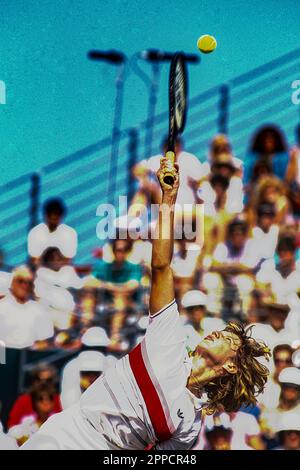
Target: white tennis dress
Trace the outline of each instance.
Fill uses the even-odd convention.
[[[186,353],[184,330],[175,301],[174,301],[150,318],[150,323],[142,342],[130,353],[116,363],[114,367],[107,370],[83,395],[79,403],[50,418],[31,439],[24,444],[22,449],[98,449],[109,450],[126,449],[130,450],[143,449],[150,445],[158,449],[190,449],[200,432],[201,422],[201,413],[199,401],[185,388],[191,368],[191,363]]]

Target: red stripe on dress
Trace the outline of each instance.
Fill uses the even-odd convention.
[[[146,404],[149,416],[157,438],[160,442],[168,440],[172,435],[172,434],[168,426],[164,411],[159,396],[146,368],[142,355],[141,344],[138,344],[129,354],[129,362],[136,381]]]

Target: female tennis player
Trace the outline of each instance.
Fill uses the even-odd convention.
[[[269,351],[265,344],[258,343],[247,334],[242,327],[232,322],[222,331],[214,332],[199,343],[189,358],[186,351],[184,330],[174,298],[174,287],[172,271],[170,267],[173,250],[173,228],[174,208],[179,182],[178,166],[163,158],[157,174],[163,194],[152,254],[152,277],[149,324],[144,338],[140,344],[108,370],[85,392],[78,404],[50,418],[30,440],[21,449],[90,449],[115,450],[122,449],[133,450],[144,449],[151,446],[155,449],[171,450],[175,449],[182,450],[191,448],[200,431],[202,410],[199,398],[205,394],[207,401],[205,405],[207,412],[211,413],[218,409],[228,411],[237,410],[243,405],[250,405],[256,402],[255,395],[263,390],[269,372],[256,358],[260,356],[268,357]],[[170,186],[163,181],[166,173],[173,175],[174,185]]]

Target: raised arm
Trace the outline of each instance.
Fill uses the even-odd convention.
[[[151,264],[152,270],[152,277],[150,297],[150,315],[153,315],[171,302],[174,298],[174,289],[173,274],[170,266],[172,261],[174,240],[174,205],[176,201],[179,183],[178,164],[173,165],[169,160],[162,158],[160,168],[157,173],[158,178],[162,192],[162,201],[159,207],[159,215],[152,247],[152,260]],[[171,172],[174,178],[174,182],[173,186],[166,184],[163,179],[166,172]]]

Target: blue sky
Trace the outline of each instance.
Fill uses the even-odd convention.
[[[110,134],[113,114],[114,86],[115,69],[108,65],[91,63],[86,59],[86,52],[92,48],[106,49],[115,48],[130,56],[137,51],[151,47],[171,51],[180,50],[197,53],[196,44],[197,38],[204,33],[214,34],[218,41],[218,48],[214,54],[203,57],[201,66],[190,69],[190,92],[192,96],[202,91],[298,47],[299,43],[299,32],[300,3],[295,0],[272,0],[244,2],[233,0],[150,0],[122,0],[0,0],[1,6],[0,50],[0,80],[5,81],[7,89],[7,105],[0,105],[0,155],[2,166],[0,183],[36,169],[102,138]],[[124,110],[122,127],[132,126],[145,118],[147,102],[146,88],[139,78],[130,72],[126,80]],[[166,109],[167,103],[166,84],[167,66],[162,67],[162,85],[160,90],[158,110]],[[149,67],[145,63],[144,70],[149,72]]]

